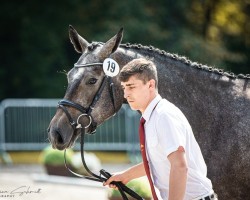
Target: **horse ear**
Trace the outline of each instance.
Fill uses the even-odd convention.
[[[84,53],[89,43],[77,33],[77,32],[73,27],[72,25],[69,25],[69,36],[70,40],[73,45],[75,49],[78,53]]]
[[[100,58],[101,60],[102,58],[102,60],[106,58],[111,54],[116,51],[120,44],[122,40],[123,34],[123,28],[121,28],[117,34],[105,43],[98,54]]]

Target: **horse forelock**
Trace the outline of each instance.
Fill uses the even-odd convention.
[[[93,41],[93,42],[89,44],[87,48],[88,48],[88,51],[93,51],[98,47],[103,45],[105,43],[99,42]]]
[[[150,46],[146,46],[139,44],[133,44],[127,43],[125,44],[121,44],[120,46],[121,48],[130,49],[137,51],[141,51],[142,50],[148,53],[148,54],[152,54],[153,53],[159,56],[163,56],[163,57],[177,61],[178,61],[190,67],[196,68],[197,69],[206,71],[210,73],[214,73],[223,76],[227,76],[228,78],[235,79],[250,79],[250,74],[239,74],[237,75],[231,72],[225,71],[222,69],[217,68],[210,66],[209,66],[195,62],[194,62],[190,60],[184,56],[181,56],[177,54],[173,54],[160,49],[156,48],[151,45]]]

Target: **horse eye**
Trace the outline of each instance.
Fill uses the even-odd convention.
[[[95,78],[90,78],[87,83],[87,84],[92,85],[96,83],[97,81],[97,79]]]

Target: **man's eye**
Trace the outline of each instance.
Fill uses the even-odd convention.
[[[96,83],[97,81],[97,79],[95,78],[90,78],[87,83],[87,84],[92,85]]]

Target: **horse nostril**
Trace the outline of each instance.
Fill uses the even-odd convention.
[[[63,138],[59,130],[57,130],[59,129],[55,130],[55,133],[56,139],[58,143],[59,144],[63,144],[64,140],[63,142]]]
[[[67,138],[64,137],[63,132],[61,132],[60,128],[56,127],[51,127],[50,130],[49,135],[49,139],[51,143],[53,148],[56,149],[61,150],[65,149],[68,142],[67,143]]]
[[[51,132],[50,131],[50,127],[48,128],[47,129],[47,133]]]

